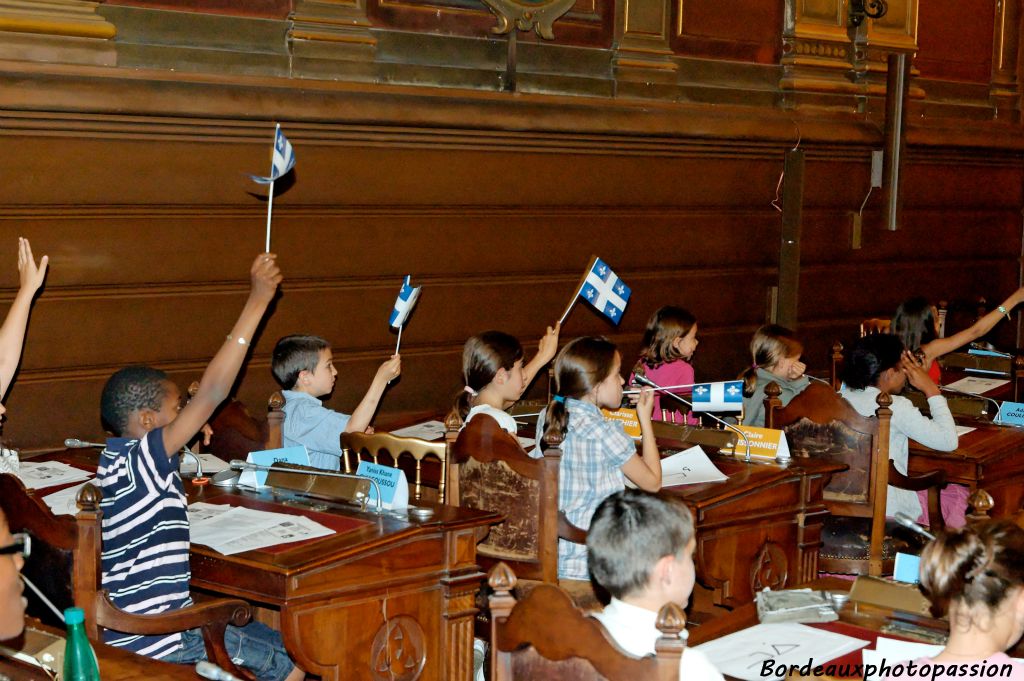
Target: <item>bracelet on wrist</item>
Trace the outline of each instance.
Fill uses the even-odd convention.
[[[236,338],[231,333],[226,336],[227,341],[231,342],[233,341],[240,345],[247,346],[250,344],[248,340],[241,336]]]
[[[997,307],[997,310],[1001,313],[1008,319],[1010,319],[1010,314],[1006,307],[1002,305],[1001,305]]]

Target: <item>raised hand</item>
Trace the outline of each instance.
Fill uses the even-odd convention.
[[[283,277],[276,263],[276,254],[264,253],[256,257],[251,268],[251,295],[263,301],[268,302],[272,299]]]
[[[376,380],[382,381],[387,383],[396,378],[401,374],[401,358],[399,354],[395,354],[388,360],[383,363],[379,368],[376,374]]]
[[[29,240],[19,236],[18,268],[21,288],[33,292],[39,289],[45,278],[48,265],[48,256],[44,254],[37,265],[34,259]]]
[[[560,322],[557,322],[554,327],[547,327],[545,335],[541,339],[539,343],[537,357],[542,364],[546,364],[554,358],[558,350],[558,346],[560,327]]]

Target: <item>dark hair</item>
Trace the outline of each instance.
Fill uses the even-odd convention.
[[[935,330],[936,322],[933,306],[923,297],[914,297],[901,303],[891,321],[891,333],[899,337],[907,349],[914,351],[937,338]]]
[[[678,498],[665,494],[653,494],[637,490],[627,489],[613,494],[602,501],[592,517],[586,540],[589,568],[595,580],[613,596],[620,599],[645,589],[654,566],[663,556],[678,556],[694,536],[693,520],[690,511]]]
[[[563,439],[568,426],[568,414],[563,398],[573,398],[580,399],[611,374],[615,361],[615,357],[618,351],[614,343],[603,337],[581,337],[574,340],[561,349],[554,362],[555,388],[555,397],[563,399],[553,399],[547,408],[544,419],[545,429],[541,442],[546,441],[549,436],[557,436],[558,441]]]
[[[131,414],[141,409],[160,410],[166,391],[167,374],[160,370],[145,366],[129,366],[118,371],[109,378],[101,393],[101,416],[106,428],[117,435],[122,436],[126,433]]]
[[[685,309],[673,306],[666,306],[656,310],[649,319],[642,341],[643,349],[639,360],[648,367],[653,368],[665,363],[675,361],[684,357],[673,346],[674,339],[686,336],[697,322],[696,318],[692,313]]]
[[[858,339],[851,348],[844,363],[843,380],[850,389],[862,389],[876,385],[881,374],[899,364],[904,348],[903,344],[897,336],[889,334],[872,334]]]
[[[757,368],[763,368],[767,369],[777,364],[780,360],[801,355],[803,351],[803,345],[796,339],[793,331],[785,327],[775,324],[768,324],[759,328],[755,333],[750,344],[752,363],[740,376],[744,383],[743,392],[745,397],[749,397],[753,395],[757,385]]]
[[[1005,598],[1010,589],[1024,586],[1024,531],[1010,520],[976,522],[962,528],[941,533],[926,546],[921,556],[920,589],[931,602],[931,610],[935,617],[940,617],[946,613],[951,602],[958,601],[969,607],[980,603],[991,609],[996,608]]]
[[[284,389],[290,389],[294,387],[301,371],[314,371],[319,360],[321,351],[331,349],[328,341],[318,336],[308,335],[289,335],[278,340],[272,353],[271,366],[272,372],[275,378]]]
[[[462,368],[463,385],[477,393],[493,381],[498,371],[502,369],[510,371],[516,362],[523,359],[524,353],[521,343],[514,337],[506,333],[498,331],[487,331],[470,338],[466,341],[463,351]],[[456,396],[453,409],[463,421],[471,408],[474,395],[463,389]]]

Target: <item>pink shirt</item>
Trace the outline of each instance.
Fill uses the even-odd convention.
[[[691,385],[695,380],[694,368],[691,364],[682,359],[665,363],[655,368],[646,367],[646,376],[652,381],[660,386]],[[663,404],[662,397],[659,393],[655,393],[653,420],[665,420],[678,423],[698,424],[698,420],[691,414],[685,415],[677,408],[681,404],[670,397],[665,397]],[[688,399],[692,392],[692,387],[668,391]],[[663,418],[662,408],[666,409],[665,418]]]
[[[895,679],[926,678],[935,681],[961,681],[965,679],[992,678],[1008,681],[1024,681],[1024,664],[1001,652],[982,660],[964,661],[935,662],[930,658],[920,658],[912,662],[886,663],[890,669],[885,676],[879,676],[883,680]],[[921,669],[924,665],[932,671],[922,674]],[[912,675],[909,667],[912,663],[914,667]],[[936,669],[941,664],[942,670]]]

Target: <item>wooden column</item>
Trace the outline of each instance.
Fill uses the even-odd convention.
[[[990,92],[996,118],[1014,121],[1019,120],[1019,90],[1017,69],[1020,31],[1020,0],[997,0],[995,7],[993,42],[992,77]]]
[[[0,59],[46,61],[110,65],[116,64],[116,53],[111,40],[116,34],[116,27],[96,12],[99,3],[80,0],[9,0],[0,3]]]
[[[778,324],[793,329],[797,326],[797,321],[800,260],[800,243],[802,224],[802,203],[804,183],[804,151],[799,149],[791,149],[786,152],[784,168],[782,231],[779,266],[779,294],[776,318]]]
[[[674,82],[677,68],[670,45],[671,0],[623,0],[616,5],[614,52],[613,62],[617,80],[653,82]]]

